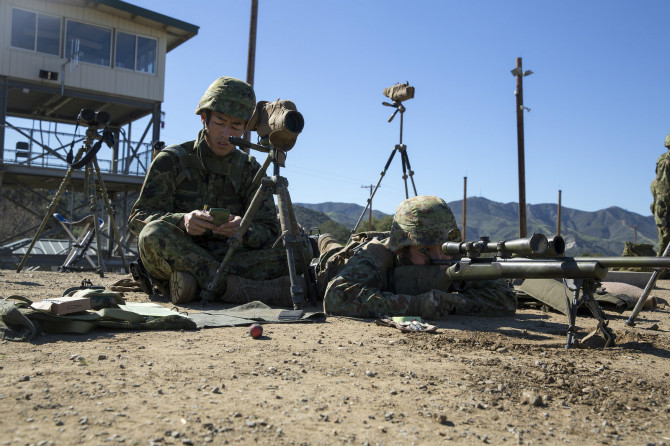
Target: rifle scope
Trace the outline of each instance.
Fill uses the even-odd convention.
[[[464,255],[470,257],[477,257],[482,253],[496,253],[497,256],[504,257],[509,257],[513,255],[524,256],[539,255],[543,255],[548,251],[550,244],[547,238],[542,234],[535,233],[528,237],[509,241],[491,242],[488,237],[481,237],[479,241],[473,242],[447,242],[442,245],[442,250],[444,254],[452,256],[459,256]],[[563,239],[559,237],[559,241],[554,237],[552,245],[555,249],[564,249]]]

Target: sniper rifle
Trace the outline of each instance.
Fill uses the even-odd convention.
[[[597,329],[602,332],[606,341],[605,346],[614,345],[615,338],[600,307],[594,298],[594,294],[607,274],[610,267],[639,267],[666,268],[670,267],[670,257],[564,257],[565,243],[561,236],[556,236],[550,239],[541,234],[533,234],[529,237],[509,241],[491,242],[487,236],[475,242],[447,242],[442,245],[443,253],[453,258],[446,260],[431,260],[432,264],[448,265],[445,271],[446,276],[455,283],[468,281],[502,279],[527,279],[531,278],[562,279],[567,287],[574,293],[571,301],[566,295],[569,323],[567,334],[566,349],[576,344],[575,331],[576,311],[583,303],[598,321]]]

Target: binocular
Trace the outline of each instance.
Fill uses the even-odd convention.
[[[385,88],[383,91],[384,96],[388,97],[393,101],[401,102],[410,99],[414,98],[414,94],[415,90],[413,86],[410,86],[408,82],[402,84],[398,83],[390,87]]]
[[[110,119],[110,114],[105,111],[94,111],[88,108],[82,108],[77,117],[77,121],[85,123],[85,124],[97,126],[98,125],[105,126],[109,123]]]
[[[290,150],[295,144],[298,134],[302,132],[304,125],[304,119],[301,113],[297,111],[295,104],[290,100],[278,100],[273,102],[263,101],[258,102],[254,111],[247,125],[247,130],[256,131],[261,140],[268,139],[271,145],[279,150],[286,151]]]

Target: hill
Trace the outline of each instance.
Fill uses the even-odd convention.
[[[585,254],[621,256],[626,241],[651,244],[657,247],[657,234],[654,218],[650,216],[642,216],[615,206],[593,212],[583,211],[562,207],[561,212],[561,235],[566,241],[566,254],[576,256]],[[493,241],[513,239],[519,237],[518,203],[501,203],[492,201],[482,197],[468,197],[467,202],[467,211],[466,234],[467,240],[475,240],[482,236],[488,236]],[[527,234],[537,232],[550,236],[556,234],[557,226],[557,204],[529,204],[527,208]],[[321,212],[331,219],[351,229],[363,211],[364,207],[356,204],[327,202],[316,204],[299,203],[294,206]],[[448,203],[460,228],[462,225],[462,199]],[[388,215],[378,211],[373,211],[373,216],[378,219]],[[302,223],[297,215],[298,220],[304,227],[311,227]]]
[[[309,208],[299,204],[294,204],[293,208],[296,219],[299,225],[303,227],[305,230],[310,231],[315,228],[318,228],[321,233],[331,233],[340,243],[345,243],[349,236],[351,231],[344,225],[335,221],[323,212]]]
[[[566,240],[566,253],[570,255],[579,255],[586,253],[597,255],[622,255],[625,241],[657,245],[657,232],[653,216],[646,217],[617,207],[612,207],[592,212],[583,211],[562,207],[561,212],[561,236]],[[467,205],[466,238],[472,241],[487,234],[492,240],[504,240],[519,237],[518,203],[499,203],[480,197],[468,197]],[[552,204],[527,205],[527,234],[540,233],[550,236],[557,233],[557,204]],[[448,203],[460,227],[462,226],[462,199]]]
[[[333,220],[344,225],[351,230],[360,217],[364,209],[364,207],[357,204],[349,203],[326,202],[324,203],[315,204],[301,203],[294,203],[294,206],[300,206],[304,208],[312,209],[321,212]],[[388,214],[383,213],[379,211],[373,210],[371,215],[375,218],[380,219]],[[365,220],[367,217],[367,211],[366,213]]]

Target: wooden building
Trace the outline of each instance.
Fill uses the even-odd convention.
[[[57,189],[68,168],[66,158],[72,140],[81,147],[83,139],[82,131],[89,123],[78,118],[83,109],[109,114],[108,128],[115,137],[108,160],[99,160],[105,184],[110,194],[139,190],[151,157],[151,143],[160,139],[161,107],[164,97],[166,58],[168,52],[197,35],[197,26],[118,0],[0,0],[0,194],[4,188],[21,187]],[[83,186],[83,170],[72,172],[72,187]],[[79,125],[79,132],[70,131],[70,139],[57,130],[65,125]],[[133,123],[142,118],[144,128],[133,129]],[[22,126],[18,122],[27,120],[32,123],[29,129]]]

